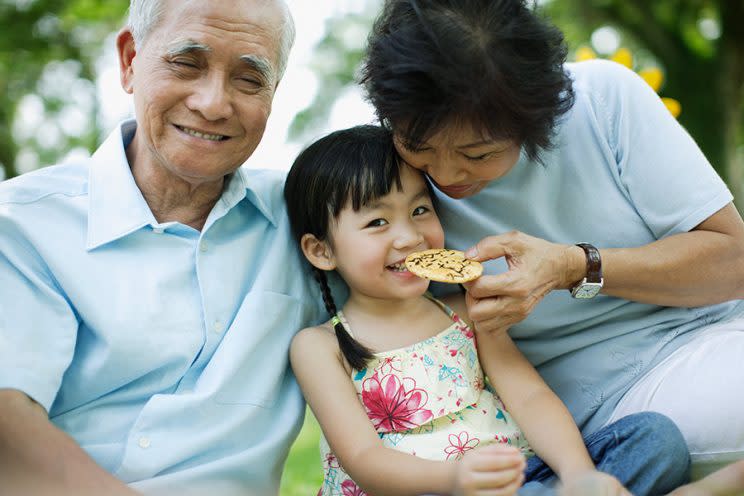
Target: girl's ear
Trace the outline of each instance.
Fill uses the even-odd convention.
[[[327,271],[334,270],[336,267],[334,256],[327,242],[319,240],[312,234],[307,233],[302,236],[300,241],[300,245],[304,255],[311,264],[318,269]]]

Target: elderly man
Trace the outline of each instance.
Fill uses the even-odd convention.
[[[307,302],[320,301],[304,276],[290,236],[281,196],[282,175],[239,168],[259,144],[295,33],[290,15],[282,0],[131,0],[129,24],[117,35],[122,87],[134,96],[136,119],[120,125],[88,161],[44,169],[0,184],[0,493],[32,495],[203,494],[277,494],[282,462],[299,427],[304,404],[287,366],[287,346],[295,331],[320,317]]]

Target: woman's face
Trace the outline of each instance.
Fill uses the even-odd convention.
[[[506,175],[518,161],[520,154],[520,145],[512,140],[496,140],[486,137],[469,126],[449,125],[432,136],[418,147],[413,147],[399,134],[395,133],[395,146],[400,155],[408,164],[426,173],[433,181],[438,189],[451,198],[458,199],[469,197],[479,192],[490,182]]]

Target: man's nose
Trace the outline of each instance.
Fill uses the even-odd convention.
[[[187,101],[187,106],[192,110],[200,113],[206,120],[215,121],[226,119],[232,116],[234,111],[230,88],[219,75],[215,75],[203,78],[198,82],[198,85]]]

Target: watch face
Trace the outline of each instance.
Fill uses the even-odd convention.
[[[600,291],[602,287],[602,283],[584,283],[576,287],[572,292],[572,297],[579,299],[587,299],[595,297]]]

